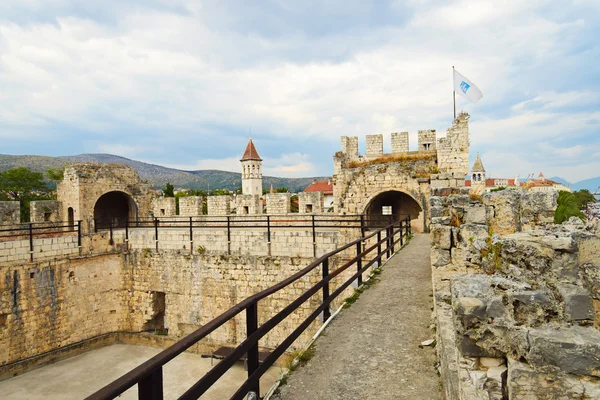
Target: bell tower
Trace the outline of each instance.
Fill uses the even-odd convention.
[[[242,168],[242,195],[255,195],[262,196],[262,161],[253,143],[251,138],[250,138],[241,160]]]

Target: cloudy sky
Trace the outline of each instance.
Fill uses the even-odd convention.
[[[452,66],[478,85],[485,97],[475,105],[457,96],[457,107],[471,113],[471,161],[479,151],[489,174],[500,177],[542,172],[575,181],[600,175],[600,0],[452,1],[422,0],[386,1],[338,0],[313,1],[173,0],[12,0],[0,2],[0,154],[70,155],[84,153],[110,153],[176,168],[239,170],[239,160],[251,131],[267,174],[279,176],[308,176],[332,174],[332,155],[340,148],[340,135],[359,135],[362,150],[366,134],[385,133],[387,150],[390,132],[409,130],[413,149],[418,129],[436,129],[442,136],[452,120]]]

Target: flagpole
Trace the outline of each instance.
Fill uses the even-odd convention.
[[[454,119],[456,119],[456,105],[455,90],[453,89],[453,96],[454,114]],[[454,66],[452,66],[453,70],[453,83],[454,81]],[[454,82],[453,84],[453,88],[454,88]]]

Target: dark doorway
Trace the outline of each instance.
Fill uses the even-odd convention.
[[[370,227],[381,227],[387,225],[392,221],[397,221],[405,218],[410,215],[412,221],[416,221],[422,212],[422,208],[417,201],[407,194],[399,191],[387,191],[380,194],[373,198],[366,208],[367,224]],[[422,231],[421,227],[418,231]]]
[[[74,211],[72,207],[69,207],[68,210],[68,225],[71,227],[68,229],[75,229],[74,224]]]
[[[94,217],[96,225],[96,229],[105,229],[111,226],[114,227],[125,227],[127,220],[136,220],[137,210],[135,202],[129,195],[123,192],[114,191],[102,195],[97,201],[94,208]]]
[[[150,292],[152,305],[152,313],[146,321],[143,327],[143,331],[151,331],[157,333],[165,333],[165,322],[166,298],[164,292],[159,292],[153,291]]]

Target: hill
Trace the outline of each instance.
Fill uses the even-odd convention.
[[[133,167],[139,174],[141,178],[148,181],[156,188],[163,188],[168,181],[177,188],[205,189],[227,189],[234,190],[241,186],[241,173],[237,173],[217,170],[207,170],[185,171],[142,162],[110,154],[82,154],[72,156],[54,157],[30,155],[0,155],[0,171],[18,167],[28,167],[34,171],[43,172],[48,168],[59,168],[72,162],[91,162],[124,164]],[[292,192],[302,191],[306,187],[315,179],[327,179],[326,177],[286,178],[263,176],[263,188],[268,189],[272,184],[274,188],[286,187]]]
[[[583,189],[587,189],[591,192],[595,192],[600,186],[600,177],[591,178],[573,183],[569,182],[562,178],[558,177],[552,177],[550,179],[563,184],[569,187],[574,191]]]

